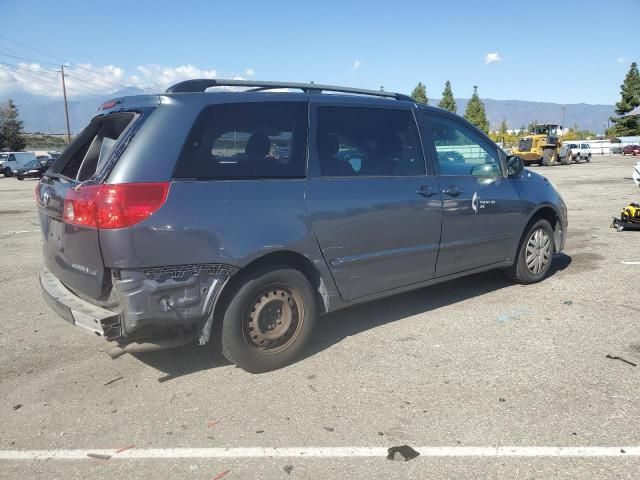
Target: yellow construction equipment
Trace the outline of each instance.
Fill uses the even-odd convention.
[[[563,127],[555,124],[536,124],[533,128],[533,133],[523,136],[519,141],[518,146],[513,148],[511,153],[522,158],[526,165],[537,163],[548,166],[556,164],[558,162],[561,144],[559,138],[559,130]],[[570,156],[560,159],[563,164],[567,164],[571,162]]]

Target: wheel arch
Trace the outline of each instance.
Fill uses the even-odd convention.
[[[320,311],[323,314],[328,312],[330,308],[329,301],[330,296],[327,287],[326,281],[322,274],[313,261],[301,253],[289,250],[281,250],[267,253],[253,260],[239,270],[224,286],[220,293],[216,306],[216,311],[226,303],[245,280],[247,276],[257,270],[271,268],[292,268],[301,272],[307,279],[314,289]]]
[[[543,204],[534,209],[530,215],[522,231],[514,252],[513,261],[517,261],[520,247],[528,230],[532,224],[541,219],[547,220],[550,224],[554,233],[554,242],[556,250],[562,243],[562,224],[560,215],[555,207],[550,204]]]

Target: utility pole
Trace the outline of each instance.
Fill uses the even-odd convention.
[[[61,65],[61,69],[62,85],[64,101],[65,113],[66,124],[67,134],[67,141],[68,145],[71,141],[71,138],[69,120],[68,108],[66,91],[65,78],[64,69],[64,65]]]

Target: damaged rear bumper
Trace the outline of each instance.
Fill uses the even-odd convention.
[[[110,310],[83,299],[70,290],[46,268],[40,272],[40,281],[44,298],[56,313],[70,323],[92,333],[118,343],[123,348],[134,343],[140,345],[153,341],[154,345],[165,344],[167,348],[199,339],[200,344],[207,343],[210,336],[215,305],[222,289],[231,276],[237,272],[237,268],[220,264],[201,264],[139,269],[120,269],[112,271],[113,296],[117,299],[118,309]],[[186,340],[178,343],[178,338]]]
[[[55,312],[61,317],[73,325],[100,336],[112,337],[121,335],[120,323],[120,313],[109,310],[92,304],[78,297],[64,286],[48,269],[44,268],[40,273],[40,283],[44,299]]]

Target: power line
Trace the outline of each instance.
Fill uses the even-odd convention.
[[[22,60],[35,63],[52,65],[57,67],[59,65],[56,63],[50,62],[39,59],[25,57],[18,55],[14,55],[21,52],[17,52],[4,48],[0,49],[0,55],[10,57],[14,59]],[[2,53],[4,52],[13,52],[11,53]]]
[[[51,54],[21,42],[12,39],[4,35],[0,34],[0,38],[3,38],[8,41],[33,51],[37,52],[50,58],[55,59],[67,65],[67,69],[72,68],[78,70],[87,72],[93,75],[103,75],[103,72],[80,66],[76,62],[75,65],[59,56]],[[39,63],[47,63],[53,65],[58,66],[58,63],[48,62],[26,57],[20,57],[22,59]],[[106,83],[122,88],[126,88],[129,86],[110,80],[102,80]],[[6,47],[2,47],[7,51],[10,51]],[[21,53],[14,50],[13,53]]]
[[[44,70],[40,71],[36,71],[16,65],[0,62],[0,67],[1,67],[15,74],[22,75],[41,86],[52,87],[57,85],[57,81],[50,77],[46,77],[46,80],[37,74],[42,73],[46,73],[59,75],[61,71]],[[84,89],[90,89],[85,86],[80,86],[74,89],[78,90],[80,94],[91,96],[98,98],[103,98],[109,95],[105,95],[104,92],[100,92],[96,90],[93,90],[101,95],[82,91]],[[19,78],[13,77],[13,79],[21,83],[26,83]]]
[[[0,34],[0,38],[4,38],[6,40],[15,44],[20,45],[30,50],[32,50],[42,54],[48,57],[55,59],[59,61],[66,62],[66,60],[62,59],[62,58],[43,51],[12,39],[4,35]]]

